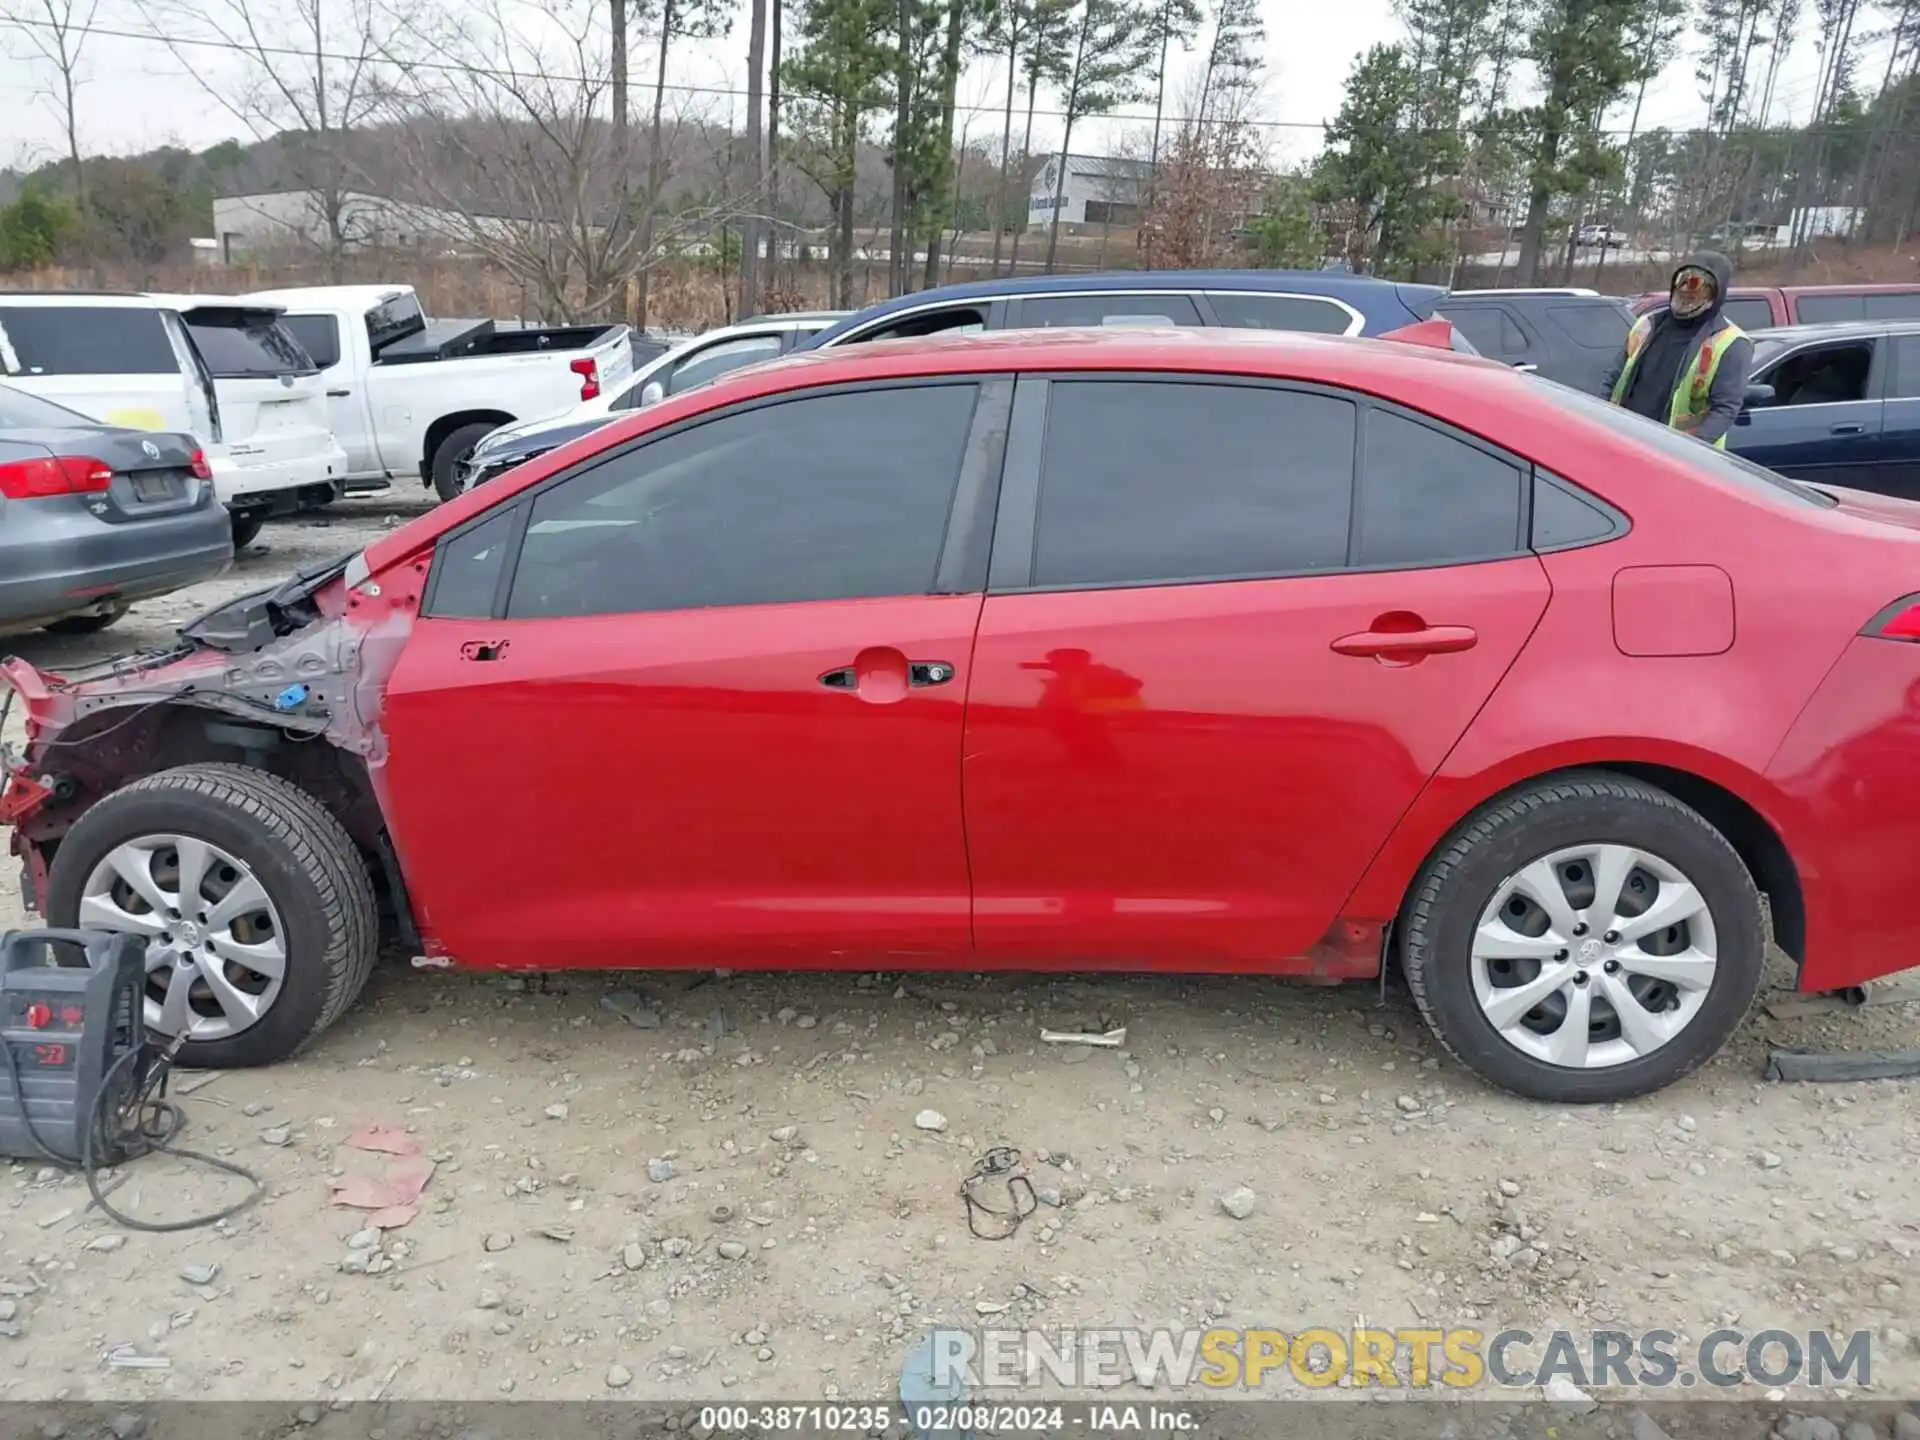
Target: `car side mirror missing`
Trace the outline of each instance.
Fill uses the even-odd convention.
[[[666,393],[662,384],[657,381],[650,381],[642,388],[639,399],[639,406],[644,407],[656,404],[665,398]]]

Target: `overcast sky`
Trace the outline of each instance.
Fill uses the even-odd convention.
[[[199,150],[228,137],[252,139],[247,129],[206,93],[162,44],[95,33],[85,43],[79,104],[81,144],[87,153],[130,153],[171,142]],[[1303,160],[1320,147],[1320,125],[1336,111],[1349,65],[1368,45],[1400,36],[1387,0],[1265,0],[1268,70],[1262,114],[1270,120],[1276,160]],[[65,150],[57,109],[45,93],[55,78],[52,68],[32,57],[26,41],[0,21],[0,164],[31,165]],[[1693,56],[1685,53],[1648,90],[1641,127],[1699,122],[1705,109],[1693,77]],[[744,82],[744,36],[733,42],[682,44],[672,69],[681,84],[730,87]],[[981,64],[967,74],[961,99],[981,110],[962,113],[956,126],[976,139],[999,136],[998,105],[1004,90],[1004,67]],[[1805,119],[1812,105],[1818,61],[1810,41],[1803,41],[1780,74],[1773,119]],[[239,83],[245,62],[216,50],[191,51],[199,72],[216,82]],[[1119,144],[1116,123],[1076,128],[1074,150],[1097,151]],[[701,102],[715,108],[715,119],[741,116],[742,101],[717,97]],[[1036,148],[1058,141],[1057,121],[1036,125]],[[140,30],[141,19],[108,21],[103,5],[100,24]],[[1878,84],[1879,74],[1870,62],[1862,66],[1862,84]],[[636,81],[650,69],[636,57]],[[1625,111],[1610,122],[1625,126]]]

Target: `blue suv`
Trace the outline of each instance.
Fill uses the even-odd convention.
[[[1378,335],[1429,318],[1447,292],[1441,287],[1396,282],[1340,272],[1229,270],[1049,275],[968,282],[902,296],[870,306],[819,333],[806,348],[815,349],[874,340],[1013,329],[1105,325],[1221,326],[1350,335]],[[1456,331],[1456,349],[1472,350]]]

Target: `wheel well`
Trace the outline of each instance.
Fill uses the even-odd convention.
[[[1692,772],[1655,764],[1625,761],[1592,763],[1536,774],[1481,802],[1489,805],[1504,795],[1569,773],[1602,771],[1633,778],[1660,789],[1699,812],[1733,846],[1765,898],[1774,942],[1799,965],[1804,957],[1806,915],[1801,879],[1787,847],[1769,822],[1736,794]],[[1386,952],[1390,965],[1398,961],[1405,928],[1405,907],[1411,904],[1421,874],[1469,818],[1469,814],[1439,839],[1414,873],[1401,909],[1390,924]]]
[[[477,410],[440,417],[430,424],[424,437],[420,468],[421,476],[431,484],[431,470],[433,459],[441,444],[451,433],[469,424],[487,423],[496,426],[514,423],[516,417],[501,411],[489,410]]]
[[[297,738],[289,732],[184,703],[168,703],[128,717],[111,709],[78,724],[62,739],[82,740],[96,732],[103,742],[71,749],[76,759],[66,777],[73,793],[36,819],[29,836],[49,865],[66,830],[93,801],[145,775],[192,763],[235,762],[278,776],[308,793],[339,820],[360,851],[371,876],[387,933],[410,944],[416,934],[412,909],[364,760],[317,737]]]
[[[1786,846],[1769,822],[1737,795],[1712,781],[1676,768],[1637,762],[1618,762],[1595,767],[1630,776],[1660,788],[1699,812],[1729,841],[1744,862],[1767,901],[1775,943],[1798,964],[1803,958],[1806,920],[1804,898],[1799,873]]]

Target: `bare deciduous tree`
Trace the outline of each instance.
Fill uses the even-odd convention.
[[[547,316],[566,321],[606,315],[621,308],[626,285],[755,199],[729,194],[673,208],[666,203],[671,164],[665,153],[647,171],[660,175],[659,185],[643,178],[628,135],[611,124],[610,36],[604,7],[597,0],[495,1],[462,11],[456,24],[432,39],[442,60],[430,71],[420,66],[392,97],[383,149],[399,166],[405,185],[422,209],[419,224],[456,248],[480,256],[526,285]],[[663,152],[682,138],[683,115],[665,123]],[[686,137],[704,137],[702,126],[683,123]]]
[[[53,74],[49,94],[66,139],[76,208],[84,213],[86,202],[85,185],[78,134],[77,93],[84,80],[80,69],[83,50],[98,10],[99,0],[9,0],[0,6],[0,24],[18,37],[23,56],[51,67]]]
[[[385,100],[379,72],[382,61],[403,59],[393,28],[376,0],[136,0],[155,35],[200,87],[261,142],[276,140],[285,179],[312,193],[321,233],[319,243],[331,277],[338,278],[344,255],[366,239],[366,213],[353,203],[350,192],[357,173],[352,150],[353,135],[378,117]],[[227,52],[238,71],[208,64],[206,41]]]

